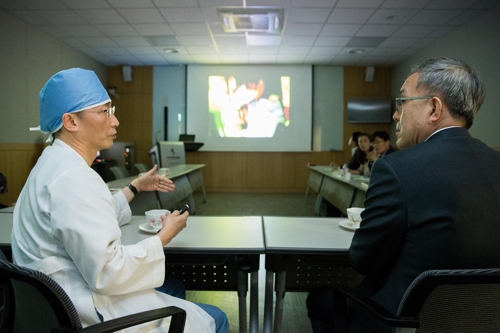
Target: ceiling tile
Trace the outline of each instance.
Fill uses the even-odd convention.
[[[220,64],[221,62],[220,56],[216,55],[206,54],[200,53],[202,54],[191,54],[191,55],[193,59],[196,63],[205,64],[203,63],[214,64]]]
[[[384,48],[392,47],[399,48],[401,47],[406,48],[411,46],[421,39],[417,38],[409,38],[393,37],[389,37],[383,42],[378,46]]]
[[[14,2],[16,2],[24,7],[32,9],[62,9],[67,7],[60,1],[56,0],[17,0]]]
[[[104,0],[84,0],[86,1],[78,0],[61,0],[66,6],[72,9],[83,9],[88,8],[86,9],[92,8],[94,9],[111,8],[109,4]]]
[[[279,47],[273,46],[247,46],[248,54],[253,55],[261,54],[268,55],[277,55],[279,50]]]
[[[315,55],[321,54],[328,55],[328,54],[333,56],[334,55],[338,54],[342,49],[342,47],[335,47],[317,46],[313,46],[310,50],[309,54],[317,54]]]
[[[97,30],[98,29],[106,35],[109,36],[139,36],[139,33],[131,26],[127,24],[107,24],[103,25],[96,25]]]
[[[87,44],[82,41],[78,38],[74,37],[63,37],[59,39],[62,41],[62,42],[67,44],[76,48],[83,47],[88,47],[91,46]]]
[[[152,1],[150,0],[106,0],[115,8],[150,8],[155,7]]]
[[[214,38],[215,42],[219,47],[223,45],[228,45],[236,47],[246,47],[246,41],[245,36],[225,37],[227,36],[217,36]]]
[[[201,35],[208,34],[208,29],[206,24],[196,23],[172,23],[170,25],[175,33],[179,35]]]
[[[398,30],[391,36],[396,37],[424,37],[428,35],[434,31],[434,30],[439,29],[439,26],[423,25],[408,25],[402,27]]]
[[[204,35],[202,36],[198,36],[192,35],[194,36],[181,36],[178,38],[181,44],[186,45],[196,45],[200,46],[205,45],[212,45],[213,43],[212,39],[208,36]]]
[[[43,25],[38,28],[52,36],[57,38],[61,37],[65,37],[69,36],[69,34],[59,27],[55,26],[43,26]]]
[[[156,9],[151,9],[145,8],[147,9],[117,9],[118,12],[124,17],[126,21],[132,24],[143,23],[165,23],[164,19],[160,12]]]
[[[115,46],[117,47],[96,47],[94,48],[103,54],[110,56],[121,55],[125,55],[130,56],[130,54],[128,51],[121,47]]]
[[[277,55],[263,54],[249,54],[248,57],[249,63],[260,64],[274,64],[276,61]]]
[[[88,22],[92,24],[117,24],[126,23],[122,16],[117,12],[113,9],[82,9],[74,11],[79,15],[85,19]],[[74,25],[79,23],[73,22]]]
[[[291,2],[291,6],[294,7],[314,7],[333,8],[337,2],[337,0],[292,0]]]
[[[202,46],[204,47],[196,46],[187,46],[185,47],[189,54],[207,54],[214,55],[218,54],[218,53],[214,46]]]
[[[287,8],[290,4],[290,0],[246,0],[246,6],[256,6],[277,7]],[[241,0],[239,6],[243,6],[242,2]]]
[[[418,13],[418,10],[413,10],[391,9],[379,9],[371,16],[367,23],[372,24],[392,24],[397,25],[404,24]]]
[[[29,10],[14,10],[10,12],[16,16],[25,21],[30,23],[30,24],[35,26],[38,25],[50,25],[51,23],[45,19],[43,18],[33,11]]]
[[[349,9],[335,8],[328,19],[327,23],[341,24],[339,23],[352,24],[362,24],[366,22],[375,11],[372,9]]]
[[[299,64],[304,62],[306,55],[307,54],[292,54],[282,53],[277,55],[277,61],[278,63],[293,64],[299,63]]]
[[[322,29],[320,35],[323,36],[350,36],[355,35],[357,31],[361,28],[361,25],[357,24],[325,24]]]
[[[337,3],[336,7],[339,8],[347,8],[351,7],[360,8],[377,8],[385,1],[383,0],[339,0]]]
[[[97,47],[106,47],[117,46],[117,44],[111,39],[107,37],[80,37],[79,39],[86,44],[90,46]]]
[[[478,16],[486,12],[484,11],[486,10],[479,9],[477,10],[470,10],[461,12],[461,13],[447,22],[447,25],[453,25],[460,26],[465,24],[474,19]]]
[[[340,37],[326,36],[323,36],[316,38],[315,45],[318,46],[344,46],[349,42],[350,38],[351,37]]]
[[[422,10],[406,23],[412,25],[440,25],[445,24],[453,18],[460,14],[462,12],[459,10]]]
[[[75,11],[68,10],[37,10],[33,12],[43,19],[53,24],[58,25],[81,24],[95,23],[93,22],[88,22],[74,12]]]
[[[314,36],[318,34],[321,30],[323,26],[323,24],[307,23],[288,23],[285,27],[284,34],[286,35],[299,36]]]
[[[468,0],[432,0],[426,7],[426,8],[433,9],[449,9],[453,8],[460,9],[464,9],[469,8],[474,1]]]
[[[364,37],[387,37],[394,33],[395,31],[399,29],[399,26],[391,25],[379,25],[365,24],[355,35],[355,36]]]
[[[139,36],[135,37],[122,37],[116,36],[118,37],[112,37],[112,40],[116,42],[119,45],[124,47],[127,46],[150,46],[150,42],[149,44],[144,38]]]
[[[161,35],[159,36],[146,36],[145,39],[153,46],[179,46],[181,45],[178,40],[176,36],[167,36]]]
[[[157,23],[155,24],[134,24],[133,26],[139,33],[140,34],[144,36],[166,35],[174,35],[174,32],[168,24],[164,23]]]
[[[180,23],[201,22],[205,23],[205,20],[202,11],[198,8],[160,8],[159,10],[165,18],[168,23]]]
[[[311,46],[315,43],[315,38],[313,38],[305,36],[283,36],[281,45],[292,45]]]
[[[198,4],[197,0],[153,0],[153,1],[157,7],[196,7],[199,5]]]
[[[324,23],[328,17],[330,13],[330,8],[291,8],[288,12],[288,22],[295,23]]]
[[[423,8],[432,0],[417,0],[419,1],[411,0],[387,0],[382,4],[381,8],[387,8],[408,9],[418,9]]]
[[[291,46],[285,45],[280,47],[279,52],[278,54],[281,55],[287,54],[294,55],[300,54],[305,55],[309,53],[310,47],[306,46]]]
[[[101,31],[93,26],[87,25],[79,25],[75,26],[74,25],[70,26],[65,26],[63,27],[66,32],[71,35],[74,36],[78,37],[83,36],[90,36],[103,37],[104,35]]]
[[[261,35],[247,34],[246,37],[246,45],[251,46],[279,46],[281,41],[281,36],[273,35]]]
[[[129,46],[123,48],[135,56],[140,55],[152,55],[150,54],[156,55],[159,53],[158,52],[154,47],[148,46],[150,47],[140,46]]]

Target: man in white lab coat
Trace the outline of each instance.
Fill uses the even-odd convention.
[[[171,305],[185,309],[187,313],[186,332],[199,333],[217,332],[226,333],[228,329],[227,319],[224,313],[216,307],[202,304],[198,305],[154,290],[165,281],[165,259],[163,246],[170,242],[186,225],[188,213],[180,215],[178,211],[162,218],[163,227],[159,233],[133,245],[122,246],[120,226],[130,221],[131,211],[128,204],[139,191],[172,191],[175,187],[171,180],[156,174],[156,166],[146,174],[134,180],[120,192],[112,195],[100,176],[90,167],[99,150],[110,148],[116,136],[118,124],[108,94],[93,71],[74,68],[57,73],[46,83],[39,95],[40,107],[40,130],[50,134],[49,140],[55,139],[52,145],[45,149],[31,172],[15,206],[13,222],[12,241],[13,258],[17,264],[44,272],[60,284],[74,303],[84,327],[96,323],[134,313]],[[129,329],[125,332],[167,332],[170,319],[163,319]]]

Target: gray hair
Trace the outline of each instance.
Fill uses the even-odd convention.
[[[475,116],[482,104],[485,98],[485,93],[482,82],[477,72],[463,61],[451,58],[438,58],[425,61],[421,64],[412,66],[409,76],[415,73],[420,73],[416,87],[418,89],[422,89],[429,95],[434,95],[440,97],[448,108],[453,118],[460,118],[464,120],[467,128],[471,127]]]

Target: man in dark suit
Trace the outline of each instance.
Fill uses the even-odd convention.
[[[463,62],[453,59],[441,58],[427,61],[413,69],[401,89],[401,96],[395,100],[397,108],[393,116],[396,123],[397,147],[403,150],[382,157],[374,164],[361,224],[354,236],[349,252],[353,269],[366,276],[357,289],[394,314],[407,287],[421,272],[431,269],[446,269],[499,267],[500,247],[500,173],[496,170],[500,164],[500,153],[488,147],[480,141],[471,137],[468,130],[485,97],[481,81],[473,69]],[[314,332],[333,332],[331,287],[311,291],[307,303]],[[369,316],[349,307],[350,332],[388,332],[387,327],[374,323]]]

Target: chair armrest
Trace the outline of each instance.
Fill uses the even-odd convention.
[[[133,326],[170,316],[172,316],[171,325],[170,323],[169,333],[179,333],[184,331],[184,329],[186,314],[185,310],[179,308],[174,306],[167,307],[151,310],[130,315],[114,319],[97,324],[81,329],[73,329],[62,327],[53,328],[51,333],[110,333]]]
[[[399,327],[420,328],[420,320],[416,317],[401,317],[393,314],[372,300],[352,289],[347,287],[340,286],[334,288],[334,297],[341,297],[345,300],[347,298],[354,302],[358,306],[365,310],[381,322],[392,327]],[[338,305],[336,301],[335,308]]]

